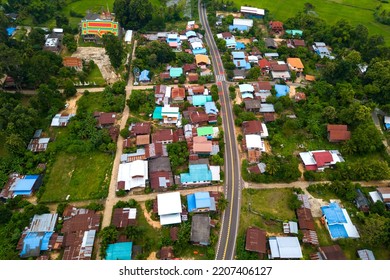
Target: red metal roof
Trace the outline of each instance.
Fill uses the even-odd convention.
[[[140,123],[135,123],[131,128],[131,133],[134,135],[143,135],[150,134],[151,130],[151,124],[147,122],[138,122]]]
[[[317,164],[317,167],[322,167],[329,163],[333,161],[333,158],[330,152],[329,151],[325,151],[323,152],[313,152],[313,156]]]
[[[260,253],[266,253],[266,231],[258,228],[256,227],[250,227],[247,229],[246,236],[246,240],[245,249],[248,251],[252,251]]]
[[[263,131],[261,121],[255,120],[251,120],[253,121],[244,121],[242,124],[243,133],[244,135],[251,134],[255,134],[260,135]]]
[[[297,213],[299,228],[302,229],[315,230],[315,226],[312,214],[310,209],[304,208],[299,208],[295,211],[297,211]]]

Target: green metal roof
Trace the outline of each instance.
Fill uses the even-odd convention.
[[[197,132],[198,136],[204,136],[211,135],[215,132],[213,132],[213,128],[212,126],[208,126],[206,127],[199,127],[197,128]]]

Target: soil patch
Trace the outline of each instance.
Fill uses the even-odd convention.
[[[94,47],[78,47],[76,52],[72,54],[72,57],[77,57],[86,60],[86,61],[93,60],[100,70],[103,77],[107,82],[107,83],[111,84],[119,80],[119,78],[116,74],[112,66],[111,65],[108,55],[106,53],[104,48]]]
[[[141,208],[147,221],[152,227],[157,228],[161,228],[161,226],[160,222],[155,221],[151,219],[150,215],[145,206],[145,203],[140,203]]]
[[[76,114],[77,108],[77,102],[80,98],[82,95],[79,91],[75,96],[67,100],[66,103],[68,104],[66,109],[65,109],[60,113],[63,114]]]

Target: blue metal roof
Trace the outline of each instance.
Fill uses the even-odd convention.
[[[290,89],[287,85],[283,85],[277,84],[275,85],[276,97],[280,97],[285,96],[289,93]]]
[[[328,225],[329,230],[332,238],[334,239],[341,238],[348,238],[348,234],[344,226],[345,225],[339,224],[334,224],[332,225]]]
[[[196,208],[195,196],[194,194],[191,194],[187,195],[187,199],[188,211],[191,212],[192,212],[197,209]]]
[[[241,42],[236,42],[236,47],[235,48],[236,50],[240,50],[245,49],[245,44]]]
[[[203,48],[198,48],[200,49],[193,49],[192,51],[193,55],[202,54],[207,54],[207,49]]]
[[[147,70],[143,70],[140,74],[139,81],[150,81],[150,78],[148,77],[149,75],[149,71]]]
[[[16,30],[17,29],[13,27],[10,27],[6,28],[6,29],[8,36],[12,36]]]
[[[245,31],[249,30],[249,27],[245,25],[229,25],[229,31],[237,30],[240,31]]]
[[[233,59],[245,59],[245,53],[243,52],[232,52]]]
[[[38,178],[38,176],[35,178],[27,178],[27,175],[26,177],[17,181],[15,186],[12,189],[13,192],[31,192],[32,189],[34,185]]]
[[[210,196],[209,192],[198,192],[194,194],[195,196],[196,207],[199,208],[209,208],[211,204],[210,201]]]
[[[215,102],[211,101],[210,102],[206,102],[205,105],[205,112],[208,114],[216,114],[214,115],[218,114],[218,110],[216,106]]]
[[[340,223],[347,223],[347,221],[342,210],[338,204],[333,202],[326,206],[322,206],[321,209],[322,213],[326,216],[327,221],[329,225]]]
[[[48,250],[49,244],[50,239],[53,233],[54,232],[28,232],[23,241],[23,247],[20,256],[23,257],[35,256],[39,255],[39,252],[42,251]]]
[[[169,73],[170,73],[170,77],[180,77],[183,73],[183,69],[181,68],[171,67]]]
[[[197,37],[196,32],[191,30],[189,31],[187,31],[186,34],[187,38],[194,36]]]
[[[106,251],[106,255],[105,259],[108,260],[131,260],[132,258],[132,242],[121,242],[119,243],[109,244],[107,249]]]
[[[155,119],[161,120],[163,119],[162,114],[162,107],[160,106],[155,107],[155,110],[154,110],[152,118]]]
[[[196,95],[192,96],[192,102],[194,106],[204,106],[206,103],[211,101],[212,100],[212,96],[207,95]]]
[[[193,165],[189,165],[189,173],[181,173],[180,176],[181,183],[201,182],[206,181],[211,181],[212,177],[212,173],[211,172],[208,168],[208,164],[197,164]]]

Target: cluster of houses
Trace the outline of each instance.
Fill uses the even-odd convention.
[[[193,63],[185,64],[181,67],[169,65],[166,68],[159,76],[160,82],[172,81],[177,83],[177,79],[183,76],[186,77],[187,82],[192,83],[197,83],[200,76],[208,76],[212,75],[212,71],[210,69],[211,62],[209,57],[207,54],[207,50],[203,41],[203,35],[195,31],[200,27],[193,21],[189,21],[187,24],[186,29],[178,33],[160,32],[153,34],[146,34],[144,35],[148,40],[153,41],[158,40],[166,43],[176,52],[185,52],[194,55],[194,59]],[[152,81],[148,70],[142,70],[139,79],[140,83],[148,83]]]
[[[241,35],[243,32],[248,31],[254,26],[254,19],[264,18],[265,10],[253,7],[241,6],[240,13],[233,13],[233,24],[224,32],[217,34],[217,38],[225,40],[227,48],[232,50],[232,60],[236,67],[234,73],[233,80],[238,81],[246,78],[247,71],[253,67],[259,67],[263,75],[273,80],[282,80],[287,81],[292,79],[291,73],[295,72],[297,77],[303,77],[304,66],[300,58],[293,57],[285,59],[287,61],[280,60],[277,51],[280,45],[285,45],[289,48],[310,48],[314,53],[318,54],[321,58],[326,57],[330,59],[335,59],[331,54],[331,48],[327,46],[324,42],[316,42],[308,47],[302,38],[303,30],[284,30],[283,22],[277,21],[269,21],[267,27],[268,33],[275,38],[264,38],[265,45],[270,51],[262,54],[255,46],[247,52],[245,52],[247,39],[236,39],[235,35]],[[217,27],[222,25],[222,16],[217,14],[218,21],[216,23]],[[307,75],[306,80],[311,81],[315,80],[315,76]],[[259,39],[254,38],[249,38],[253,43]],[[282,39],[281,37],[286,35],[289,39]]]
[[[50,259],[49,252],[53,251],[58,252],[63,249],[62,260],[91,260],[95,239],[100,227],[101,215],[94,211],[69,205],[65,209],[61,217],[57,214],[50,214],[35,215],[32,220],[30,226],[24,230],[17,245],[17,249],[21,258],[26,258],[35,257],[40,260],[45,260]],[[62,228],[56,233],[56,226],[60,219],[62,223]]]
[[[123,140],[123,147],[125,152],[121,157],[121,162],[118,175],[118,190],[130,190],[137,187],[143,188],[149,185],[154,191],[163,190],[174,185],[185,187],[191,186],[206,185],[220,181],[220,167],[210,165],[209,160],[210,156],[218,154],[219,150],[219,129],[216,125],[219,111],[208,90],[205,86],[174,87],[159,84],[155,88],[155,97],[156,107],[151,118],[163,128],[154,129],[151,122],[130,123],[129,128],[129,137]],[[175,178],[172,173],[166,145],[186,141],[190,157],[189,172],[181,174]],[[186,99],[191,105],[181,112],[183,103]],[[132,148],[133,152],[126,152]]]
[[[270,259],[303,259],[301,242],[297,236],[300,232],[303,243],[314,247],[317,252],[310,254],[310,260],[347,260],[346,256],[339,245],[319,246],[319,242],[308,196],[304,194],[297,194],[298,199],[303,203],[296,211],[298,223],[292,221],[283,223],[283,229],[284,235],[278,236],[268,235],[266,231],[257,227],[251,226],[246,229],[245,250],[257,253],[262,260],[266,255]],[[320,220],[325,225],[329,232],[332,240],[336,240],[342,238],[360,238],[359,234],[356,228],[353,224],[345,208],[342,208],[337,202],[331,201],[329,204],[321,207],[322,216]],[[362,249],[357,251],[357,256],[363,260],[375,260],[373,252],[367,249]]]

